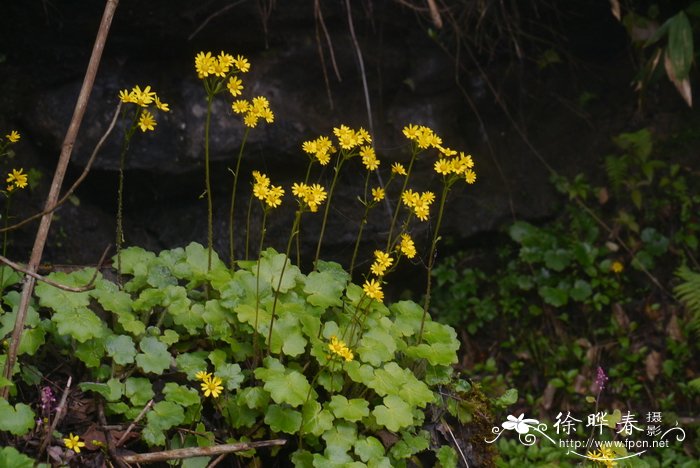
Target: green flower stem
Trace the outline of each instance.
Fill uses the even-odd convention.
[[[248,206],[246,222],[245,248],[245,260],[249,260],[249,244],[250,222],[252,209],[253,199],[253,194],[251,193],[249,197],[249,201]]]
[[[210,126],[213,100],[214,96],[214,92],[208,92],[207,97],[207,109],[205,125],[205,188],[207,196],[207,235],[208,257],[207,271],[211,270],[213,243],[213,199],[211,190],[210,169]]]
[[[3,244],[2,247],[2,256],[6,258],[6,254],[8,239],[8,231],[7,229],[9,221],[9,216],[11,200],[11,193],[6,193],[6,200],[4,218]],[[4,284],[4,272],[6,267],[2,266],[0,270],[0,292]]]
[[[354,268],[355,262],[357,255],[363,232],[364,227],[367,222],[368,213],[370,208],[370,204],[368,200],[369,173],[365,176],[364,199],[363,203],[365,208],[360,224],[354,248],[349,271],[351,278]]]
[[[300,244],[300,235],[297,235],[295,245],[296,243],[296,254],[297,266],[301,267],[301,258],[300,253],[301,249]],[[304,184],[308,184],[312,167],[315,159],[310,159],[309,165],[307,166],[307,170],[306,175],[304,180]],[[301,230],[301,218],[299,221],[298,229],[299,233]]]
[[[259,286],[260,274],[260,267],[266,227],[267,208],[263,208],[263,215],[258,253],[258,260],[256,274],[256,298],[255,315],[253,341],[254,359],[253,367],[257,367],[258,355],[258,326],[259,318],[260,296]]]
[[[320,252],[324,236],[327,219],[334,191],[342,165],[343,165],[346,156],[344,154],[339,157],[335,168],[334,169],[335,173],[329,190],[325,208],[324,213],[321,229],[318,240],[317,247],[313,264],[315,269],[317,263],[320,256]]]
[[[119,163],[117,212],[116,227],[116,238],[117,270],[119,281],[121,283],[121,252],[123,241],[123,198],[124,176],[124,170],[126,157],[130,144],[130,142],[137,127],[138,118],[140,114],[140,110],[136,109],[131,126],[125,135],[123,140]]]
[[[416,145],[414,145],[412,151],[412,155],[406,175],[404,178],[404,182],[401,189],[390,227],[389,232],[387,239],[387,244],[386,251],[388,252],[391,246],[393,233],[400,209],[402,203],[402,199],[401,195],[405,192],[412,170],[415,161],[418,153],[418,149]]]
[[[434,264],[436,250],[439,239],[439,232],[443,216],[446,199],[450,189],[455,180],[445,182],[441,196],[437,221],[436,223],[428,259],[427,274],[427,280],[424,307],[418,338],[418,344],[422,343],[422,337],[424,326],[430,303],[432,280],[431,275]]]
[[[249,133],[250,128],[246,127],[237,159],[236,168],[235,168],[231,199],[229,217],[229,251],[230,267],[234,269],[234,209],[238,178],[243,152]]]
[[[274,292],[274,297],[270,324],[268,334],[268,356],[270,355],[272,332],[275,319],[275,313],[279,295],[279,292],[283,278],[284,272],[290,255],[293,238],[298,235],[298,230],[301,218],[302,210],[301,208],[296,211],[295,217],[287,244],[284,261],[281,270],[277,288]]]

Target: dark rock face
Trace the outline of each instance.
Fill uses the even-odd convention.
[[[127,243],[158,249],[206,240],[206,201],[202,199],[205,93],[194,71],[194,56],[199,50],[247,55],[252,65],[251,73],[244,75],[244,98],[262,94],[270,100],[276,122],[251,130],[245,150],[236,208],[238,257],[242,254],[251,170],[262,170],[290,193],[290,184],[303,178],[308,158],[301,150],[301,142],[331,133],[340,123],[372,130],[383,169],[388,170],[391,162],[408,159],[408,146],[400,131],[408,123],[428,125],[441,135],[447,146],[474,154],[478,176],[477,185],[456,187],[449,204],[443,232],[460,242],[479,232],[491,231],[514,216],[533,219],[553,215],[558,202],[548,181],[548,172],[514,128],[514,121],[530,136],[533,147],[556,169],[568,175],[592,169],[618,124],[607,127],[609,110],[604,102],[584,117],[569,109],[575,88],[566,71],[539,71],[521,63],[516,74],[494,61],[484,77],[476,70],[455,69],[456,63],[426,34],[413,12],[393,2],[383,2],[373,10],[353,9],[355,30],[362,50],[372,112],[370,127],[358,62],[342,3],[322,7],[340,79],[333,70],[328,44],[321,30],[318,43],[312,2],[277,2],[266,20],[254,1],[226,9],[222,2],[142,2],[123,0],[119,5],[87,113],[74,149],[71,177],[80,172],[113,116],[119,89],[148,84],[172,107],[169,114],[158,113],[156,132],[135,134],[127,159],[125,221]],[[7,78],[7,91],[0,102],[4,128],[19,128],[34,158],[27,161],[45,172],[42,188],[33,195],[42,200],[72,113],[101,13],[101,2],[65,1],[9,6],[0,23],[7,56],[0,70]],[[53,229],[63,233],[64,242],[51,240],[46,258],[53,261],[95,262],[106,244],[113,242],[117,168],[124,123],[113,132],[78,194],[81,205],[63,208]],[[228,211],[233,169],[245,129],[239,117],[231,112],[228,95],[215,101],[211,133],[216,248],[223,257],[228,255]],[[362,189],[364,170],[353,160],[341,178],[325,241],[324,257],[348,261],[361,213],[356,197]],[[273,246],[283,249],[292,221],[293,203],[290,199],[270,220],[267,236]],[[365,230],[366,248],[383,245],[390,215],[381,207]],[[413,186],[439,190],[430,155],[418,163]],[[602,93],[633,95],[627,87],[629,76],[617,73],[610,82],[587,82]],[[303,251],[312,253],[321,219],[310,216],[303,223]],[[15,256],[25,257],[32,243],[33,229],[26,229],[14,245]],[[250,237],[257,240],[259,219],[256,213]],[[328,81],[326,88],[319,48],[323,49]],[[506,103],[515,113],[505,117],[498,102]],[[331,174],[328,170],[321,178],[327,183]],[[25,205],[36,208],[42,204],[36,201]]]

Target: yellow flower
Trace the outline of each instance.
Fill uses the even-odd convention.
[[[453,150],[449,148],[442,147],[441,145],[438,145],[437,148],[444,157],[448,157],[448,158],[457,154],[457,151]]]
[[[363,140],[363,137],[357,134],[355,131],[344,125],[342,125],[333,129],[334,134],[337,138],[340,146],[344,149],[348,150],[353,148],[361,144]]]
[[[348,362],[353,361],[354,355],[344,342],[345,341],[339,340],[335,335],[331,336],[331,341],[328,345],[329,350],[336,355],[344,358]]]
[[[122,103],[135,103],[136,101],[135,95],[131,92],[125,89],[119,92],[119,97]]]
[[[258,121],[258,117],[254,114],[252,112],[248,112],[244,117],[244,124],[248,127],[252,128],[256,127]]]
[[[391,168],[392,173],[404,176],[408,175],[407,174],[405,167],[400,163],[394,163]]]
[[[318,211],[318,206],[327,198],[327,194],[324,188],[319,184],[313,184],[310,189],[310,191],[307,202],[312,213]]]
[[[223,63],[216,59],[214,59],[212,63],[212,69],[211,74],[212,74],[219,77],[224,78],[228,73],[230,66],[226,66]]]
[[[249,101],[242,99],[238,100],[237,100],[232,103],[232,109],[234,113],[239,114],[244,113],[248,111],[250,107]]]
[[[255,178],[255,182],[253,186],[253,195],[261,201],[265,201],[268,195],[270,183],[270,179],[265,175],[257,171],[253,171],[253,177]]]
[[[80,453],[81,447],[85,447],[86,444],[80,440],[79,436],[75,435],[75,437],[71,432],[69,437],[63,439],[65,445],[69,450],[73,450],[76,453]]]
[[[206,77],[210,74],[214,74],[214,66],[217,60],[212,56],[210,52],[205,53],[201,52],[196,55],[195,60],[195,68],[199,78],[202,79]]]
[[[403,204],[404,204],[410,208],[413,208],[420,200],[420,195],[409,188],[402,193],[402,200]]]
[[[611,269],[614,273],[618,274],[622,272],[624,270],[624,266],[621,262],[617,261],[614,261],[611,265]]]
[[[364,166],[365,166],[367,170],[376,170],[379,165],[379,161],[376,157],[374,149],[370,146],[363,146],[360,151],[360,154],[362,158],[362,162]]]
[[[146,86],[142,91],[138,85],[132,89],[132,93],[134,97],[134,101],[133,102],[142,107],[146,107],[152,103],[155,97],[156,93],[152,91],[150,86]]]
[[[210,380],[212,376],[212,374],[205,371],[199,371],[195,374],[195,378],[198,380],[207,381],[205,380]]]
[[[383,276],[388,268],[390,268],[393,263],[393,258],[388,254],[379,250],[374,251],[375,260],[370,269],[372,273],[376,276]]]
[[[444,159],[439,159],[434,163],[434,168],[435,172],[442,175],[446,175],[453,172],[453,166],[448,160]]]
[[[164,112],[169,112],[169,106],[168,104],[161,101],[158,96],[155,96],[155,104],[158,109]]]
[[[28,183],[28,179],[27,174],[23,173],[23,167],[18,170],[14,169],[8,174],[6,181],[8,184],[7,191],[11,191],[17,188],[21,189],[26,187]]]
[[[138,125],[143,133],[150,129],[152,132],[157,124],[153,115],[149,111],[145,110],[141,114],[139,118]]]
[[[281,205],[281,200],[284,193],[284,189],[280,186],[270,186],[266,193],[265,202],[270,208],[274,208]]]
[[[228,70],[234,63],[234,60],[233,56],[222,51],[218,56],[217,58],[220,65],[220,66],[224,67]]]
[[[371,188],[372,197],[375,202],[379,202],[383,200],[385,197],[385,191],[382,187]]]
[[[469,169],[465,172],[465,178],[467,183],[470,184],[474,184],[476,180],[476,174],[473,170]]]
[[[601,447],[600,450],[601,459],[597,461],[604,464],[607,467],[613,467],[617,466],[617,462],[615,461],[616,455],[613,450],[609,447]]]
[[[228,82],[227,87],[232,96],[234,97],[238,96],[242,94],[243,87],[242,80],[235,76],[231,76]]]
[[[409,126],[404,127],[403,132],[404,136],[409,139],[412,140],[416,140],[419,133],[419,128],[412,124],[407,125]]]
[[[7,133],[6,137],[10,143],[15,143],[19,141],[21,137],[20,138],[20,134],[15,130],[12,130],[8,135]]]
[[[247,73],[250,69],[250,65],[248,61],[244,56],[238,55],[235,60],[233,58],[233,63],[238,70],[243,73]]]
[[[218,398],[221,393],[223,389],[222,382],[221,378],[215,376],[210,378],[204,379],[201,385],[201,389],[205,397],[209,397],[210,395],[214,398]]]
[[[268,108],[264,109],[260,112],[260,118],[264,119],[267,123],[273,123],[274,121],[274,115],[272,111]]]
[[[414,242],[409,234],[403,233],[405,234],[401,234],[401,241],[399,246],[399,250],[409,259],[413,258],[416,254],[416,250]]]
[[[367,143],[371,143],[371,137],[367,131],[363,128],[361,127],[357,130],[356,134],[360,141],[358,144]]]
[[[383,292],[381,288],[381,284],[375,279],[366,280],[363,286],[363,290],[368,297],[369,297],[382,303],[384,296]]]

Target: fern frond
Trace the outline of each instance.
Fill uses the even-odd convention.
[[[619,156],[615,155],[608,155],[605,160],[605,167],[608,178],[614,190],[618,192],[628,174],[628,164],[626,155]]]
[[[678,299],[685,304],[688,315],[688,325],[691,330],[695,332],[700,332],[700,273],[690,270],[685,264],[676,269],[675,276],[682,281],[678,285],[674,287],[674,292]]]

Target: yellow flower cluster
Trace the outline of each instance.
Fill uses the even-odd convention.
[[[69,450],[73,450],[76,453],[80,453],[82,447],[85,447],[86,445],[84,442],[80,441],[80,437],[72,433],[68,436],[70,437],[62,439],[65,445]]]
[[[302,147],[303,151],[316,157],[321,165],[326,165],[330,160],[330,156],[338,150],[333,147],[332,143],[328,137],[321,136],[314,140],[303,142]]]
[[[23,173],[23,168],[18,169],[20,170],[14,169],[8,174],[6,181],[8,183],[7,187],[7,191],[10,192],[16,189],[22,189],[27,187],[28,183],[28,178],[27,174]]]
[[[246,74],[250,69],[250,65],[247,59],[239,54],[235,59],[233,56],[222,51],[217,57],[212,56],[211,52],[201,52],[196,55],[195,60],[195,68],[199,78],[203,79],[209,76],[226,77],[232,71],[238,71]]]
[[[381,285],[379,281],[375,279],[365,280],[365,282],[363,285],[363,290],[368,297],[377,301],[382,302],[384,297],[384,294],[382,290]]]
[[[164,112],[169,112],[169,104],[162,102],[155,92],[151,90],[151,86],[147,86],[142,90],[138,85],[133,87],[130,91],[126,89],[119,91],[119,99],[124,103],[132,103],[144,109],[139,112],[139,119],[137,124],[143,133],[148,130],[153,131],[157,124],[154,116],[150,111],[146,110],[153,103],[156,108]]]
[[[588,451],[585,456],[597,464],[599,463],[606,467],[612,467],[617,466],[616,455],[613,450],[608,447],[601,447],[599,451]]]
[[[402,233],[401,236],[401,241],[398,246],[399,251],[407,257],[407,258],[412,259],[417,254],[414,242],[408,233]]]
[[[5,135],[10,144],[11,143],[15,143],[19,141],[21,137],[19,133],[15,130],[12,130],[9,134]]]
[[[256,127],[259,120],[263,119],[268,123],[274,122],[274,115],[270,108],[268,99],[262,95],[257,97],[253,98],[252,102],[242,99],[232,102],[232,111],[237,114],[244,114],[243,122],[246,126],[252,128]]]
[[[438,174],[445,175],[453,174],[460,176],[464,176],[467,183],[472,184],[476,181],[476,174],[473,170],[474,163],[471,155],[466,155],[462,152],[460,152],[458,157],[453,157],[457,151],[447,150],[442,147],[441,152],[442,156],[447,156],[439,158],[435,163],[434,169]]]
[[[370,270],[374,275],[380,277],[385,275],[387,268],[390,268],[393,263],[393,258],[389,254],[379,250],[374,251],[375,260],[371,266]]]
[[[422,221],[427,221],[429,214],[429,210],[430,206],[435,199],[435,196],[433,192],[427,191],[420,194],[412,190],[408,189],[402,193],[402,203],[411,209],[418,219]]]
[[[334,354],[345,359],[347,363],[354,359],[354,355],[344,342],[345,341],[339,340],[335,335],[331,336],[331,341],[328,345],[329,350]]]
[[[368,146],[363,146],[360,150],[360,155],[362,159],[362,163],[367,170],[376,170],[379,166],[379,161],[376,156],[375,151],[371,146],[367,145]]]
[[[354,130],[344,125],[340,125],[340,127],[335,127],[333,130],[334,135],[337,137],[339,146],[343,149],[348,150],[358,147],[365,143],[371,143],[371,138],[368,132],[361,127],[357,130]]]
[[[308,185],[304,183],[293,183],[292,190],[293,195],[300,199],[302,202],[308,206],[311,212],[317,212],[319,206],[327,197],[326,190],[321,185],[317,184]]]
[[[218,398],[222,391],[223,387],[221,378],[212,375],[212,374],[205,371],[200,371],[196,373],[195,378],[202,381],[201,386],[201,390],[204,394],[205,397],[209,397]]]
[[[275,186],[271,185],[270,180],[267,176],[257,171],[253,171],[253,177],[255,178],[255,182],[253,186],[253,195],[260,200],[265,202],[269,208],[274,208],[280,205],[282,197],[285,193],[283,188],[280,186]]]
[[[429,147],[439,148],[442,143],[441,138],[431,129],[425,126],[418,126],[410,124],[404,128],[403,133],[406,138],[415,142],[419,148],[424,149],[431,148]]]

